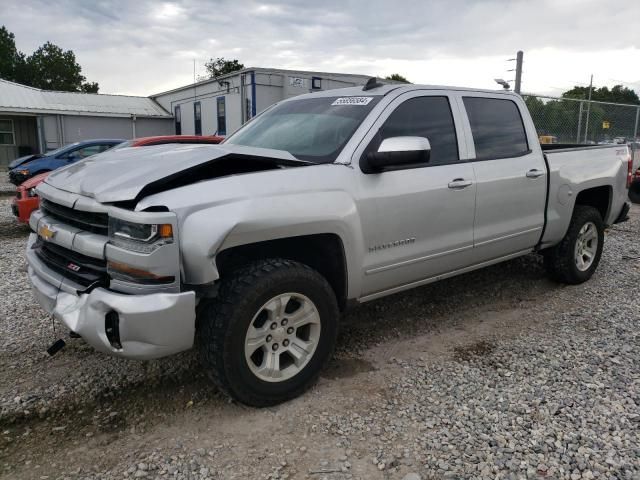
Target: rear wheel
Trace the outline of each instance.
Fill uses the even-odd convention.
[[[599,212],[595,208],[576,204],[569,228],[564,238],[559,244],[545,252],[545,265],[551,276],[556,280],[563,283],[574,284],[583,283],[591,277],[599,264],[602,252],[604,240],[604,224]]]
[[[206,368],[214,382],[226,393],[240,402],[254,406],[266,406],[279,403],[299,395],[313,383],[330,357],[335,344],[339,315],[336,298],[329,284],[319,273],[305,265],[285,259],[270,259],[253,263],[239,269],[222,281],[218,298],[205,304],[200,312],[198,336],[199,349]]]

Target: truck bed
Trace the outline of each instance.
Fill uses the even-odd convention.
[[[602,205],[604,221],[607,226],[613,224],[619,215],[627,199],[626,183],[628,168],[629,151],[627,146],[618,144],[606,145],[551,144],[541,145],[546,160],[549,173],[549,181],[545,230],[541,244],[542,248],[552,245],[560,241],[567,230],[575,202],[581,191],[595,187],[603,189],[607,195],[611,193],[610,205]]]

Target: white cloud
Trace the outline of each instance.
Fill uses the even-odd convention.
[[[158,4],[151,1],[101,0],[94,2],[79,0],[4,0],[2,22],[15,34],[19,48],[29,53],[47,40],[74,51],[88,80],[100,82],[102,92],[146,95],[193,81],[193,59],[199,76],[204,73],[203,64],[211,57],[238,58],[244,65],[385,75],[398,72],[415,82],[494,88],[493,77],[510,79],[508,59],[519,49],[525,50],[524,90],[542,92],[559,92],[579,82],[585,83],[593,72],[597,85],[619,83],[640,87],[640,48],[637,25],[640,14],[640,1],[620,0],[613,6],[599,0],[543,0],[534,2],[526,0],[442,0],[391,2],[380,0],[350,2],[327,0],[318,4],[304,0],[283,0],[278,2],[185,0]]]

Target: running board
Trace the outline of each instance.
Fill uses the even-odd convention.
[[[534,249],[525,250],[491,260],[480,263],[467,267],[413,282],[386,290],[367,295],[358,299],[358,303],[363,303],[406,290],[431,283],[475,270],[498,263],[509,260],[531,253]]]

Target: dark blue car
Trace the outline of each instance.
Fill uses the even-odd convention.
[[[125,141],[121,139],[98,139],[79,142],[68,145],[42,155],[33,155],[17,159],[9,165],[9,179],[14,185],[19,185],[33,176],[65,166],[88,157],[105,151]]]

